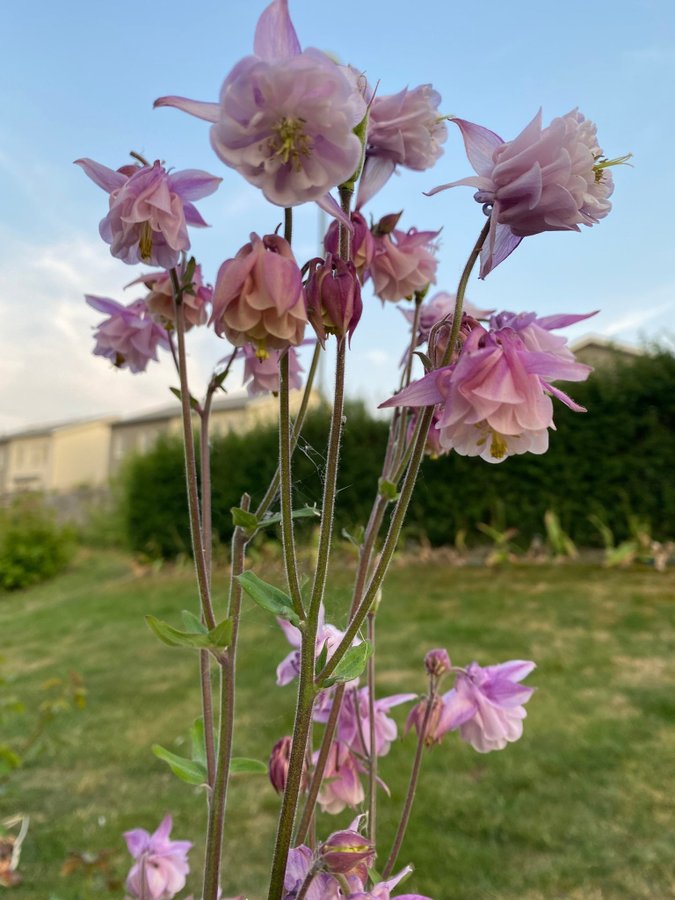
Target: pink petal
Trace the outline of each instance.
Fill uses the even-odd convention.
[[[183,111],[200,119],[214,123],[218,121],[220,109],[219,104],[192,100],[177,96],[165,96],[157,99],[153,104],[153,108],[166,107],[173,107]]]
[[[569,326],[576,323],[598,314],[599,310],[586,314],[561,314],[542,317],[537,319],[537,324],[546,330],[552,330]]]
[[[254,40],[254,51],[257,56],[268,62],[282,61],[301,54],[301,47],[295,30],[290,18],[288,8],[288,0],[274,0],[260,15],[256,28]]]
[[[575,412],[587,412],[586,408],[578,404],[569,397],[565,392],[544,381],[542,381],[543,388],[554,396]]]
[[[337,220],[347,228],[352,235],[354,231],[354,227],[350,219],[343,211],[340,206],[330,193],[326,193],[315,201],[317,205],[324,211]]]
[[[486,243],[481,251],[481,259],[480,278],[483,279],[498,265],[508,257],[518,246],[522,239],[521,237],[514,235],[509,226],[505,225],[496,224],[492,230],[494,235],[491,239],[491,247]]]
[[[358,189],[356,204],[357,210],[367,203],[387,182],[395,170],[395,161],[389,157],[379,156],[368,156],[365,162]]]
[[[443,708],[436,733],[442,734],[457,728],[472,718],[476,713],[478,708],[476,703],[466,691],[454,689],[443,695]]]
[[[493,155],[495,150],[504,143],[503,139],[490,130],[483,127],[459,118],[453,118],[449,120],[457,125],[461,130],[468,158],[474,169],[479,175],[490,176],[494,167]]]
[[[210,195],[218,189],[222,179],[201,170],[185,170],[170,174],[169,181],[172,190],[179,194],[183,200],[197,200]]]
[[[88,177],[104,190],[109,193],[119,188],[128,181],[128,176],[113,170],[88,158],[83,158],[75,161],[75,164],[80,166]]]
[[[147,848],[150,842],[150,834],[144,829],[138,828],[125,832],[124,836],[129,852],[135,859],[139,857],[142,852]]]
[[[417,381],[412,383],[393,397],[380,404],[378,408],[385,408],[395,406],[425,407],[435,405],[445,399],[445,395],[441,390],[439,386],[446,376],[450,374],[450,366],[432,372]]]

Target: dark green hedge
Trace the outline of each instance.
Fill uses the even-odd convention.
[[[534,534],[543,532],[543,513],[550,508],[557,513],[565,530],[581,545],[599,544],[599,535],[588,519],[590,512],[600,516],[612,529],[618,540],[628,536],[628,516],[633,513],[648,520],[655,538],[673,537],[675,533],[675,486],[672,475],[675,456],[675,357],[661,350],[611,370],[595,371],[587,383],[569,386],[571,394],[590,411],[577,415],[556,401],[557,432],[551,434],[550,451],[542,456],[523,455],[495,465],[454,455],[425,461],[407,521],[408,535],[426,535],[434,545],[453,542],[458,529],[465,529],[469,537],[479,538],[475,526],[479,521],[518,529],[518,542],[525,547]],[[188,551],[189,543],[180,443],[163,441],[149,454],[133,461],[126,470],[126,503],[129,538],[133,549],[164,557]],[[277,437],[272,427],[244,435],[229,435],[213,442],[214,532],[222,542],[231,534],[230,506],[238,505],[243,490],[259,499],[277,464]],[[377,480],[386,438],[386,423],[369,417],[358,404],[347,409],[335,528],[353,530],[366,522]],[[328,411],[310,414],[294,462],[296,505],[320,503]]]

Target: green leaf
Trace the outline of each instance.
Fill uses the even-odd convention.
[[[245,572],[236,577],[244,590],[259,606],[277,616],[287,620],[297,627],[300,627],[300,618],[293,608],[291,599],[281,590],[265,582],[251,572]]]
[[[186,629],[189,632],[200,632],[204,634],[208,634],[208,629],[202,622],[200,618],[192,612],[187,610],[183,610],[181,616]]]
[[[268,771],[267,765],[263,762],[254,759],[246,758],[231,758],[230,770],[231,774],[255,774],[266,775]]]
[[[329,642],[325,641],[316,660],[315,667],[315,677],[322,671],[325,666],[327,661],[328,643]]]
[[[372,644],[368,641],[365,641],[355,646],[350,647],[340,661],[331,675],[322,682],[321,687],[326,688],[336,684],[340,684],[348,682],[358,677],[363,673],[368,659],[372,653]]]
[[[161,641],[169,646],[180,646],[189,647],[195,649],[208,649],[215,646],[210,632],[204,633],[203,631],[195,632],[187,632],[181,631],[173,627],[151,615],[147,615],[145,618],[148,625],[151,629]]]
[[[152,751],[157,757],[167,763],[174,774],[182,780],[188,783],[197,785],[205,783],[207,779],[206,767],[200,762],[186,759],[175,754],[158,744],[152,744]]]
[[[399,494],[396,484],[383,478],[380,478],[378,484],[379,494],[385,499],[391,502],[398,500]]]
[[[192,751],[192,761],[202,766],[206,772],[206,752],[204,722],[203,717],[198,717],[194,722],[190,732]]]
[[[256,529],[260,523],[256,515],[239,507],[231,507],[231,512],[234,525],[243,528],[248,531],[252,531]]]
[[[189,398],[190,407],[195,410],[199,410],[200,406],[198,400],[194,397],[191,394]],[[177,397],[178,400],[182,402],[182,395],[180,389],[178,388],[171,387],[170,390],[172,394]]]
[[[213,647],[218,648],[223,648],[229,646],[232,636],[233,624],[231,619],[226,618],[208,632],[208,637]]]
[[[305,505],[305,507],[292,511],[292,518],[295,519],[320,517],[320,511],[314,506],[310,507]],[[279,523],[281,520],[281,513],[276,513],[265,518],[259,522],[260,527],[266,527],[270,525]]]

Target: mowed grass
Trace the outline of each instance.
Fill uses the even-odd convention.
[[[405,887],[438,900],[555,900],[675,898],[675,572],[660,574],[647,570],[607,571],[592,565],[511,567],[506,569],[460,568],[408,559],[394,567],[386,584],[378,624],[378,694],[424,690],[423,655],[431,647],[446,646],[456,664],[531,657],[539,667],[528,681],[539,688],[529,703],[524,739],[500,752],[481,756],[452,735],[426,755],[411,828],[398,863],[414,862],[417,871]],[[11,891],[16,900],[70,900],[107,895],[78,875],[64,877],[59,870],[69,852],[112,851],[112,870],[122,879],[129,867],[121,832],[136,826],[153,830],[167,810],[173,812],[175,837],[193,839],[192,866],[200,870],[205,807],[201,791],[177,781],[149,749],[156,742],[187,755],[187,731],[199,711],[196,655],[159,644],[142,621],[147,612],[180,625],[180,609],[194,608],[195,594],[190,567],[138,572],[124,555],[83,552],[68,574],[28,592],[0,596],[0,650],[6,672],[17,676],[12,690],[30,704],[39,702],[41,682],[76,669],[89,690],[87,710],[56,719],[47,742],[0,790],[0,818],[22,811],[32,818],[22,857],[23,884]],[[274,686],[275,667],[289,648],[277,626],[261,610],[246,603],[240,646],[237,755],[266,759],[275,740],[290,731],[294,690]],[[265,882],[279,799],[263,777],[242,776],[232,783],[224,859],[224,895],[243,893],[252,900],[266,897]],[[381,774],[391,791],[390,800],[383,793],[378,826],[381,855],[387,855],[415,748],[410,734],[381,761]],[[344,560],[332,573],[329,608],[339,609],[350,593]],[[320,835],[351,821],[351,812],[319,819]],[[262,576],[283,584],[275,564],[253,567]],[[216,576],[216,599],[222,611],[225,574]],[[198,893],[200,880],[194,876],[188,887]],[[13,735],[27,723],[16,719]],[[394,711],[401,723],[406,707]]]

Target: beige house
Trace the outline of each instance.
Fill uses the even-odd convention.
[[[596,368],[605,369],[634,360],[642,355],[642,350],[633,346],[609,340],[599,335],[590,334],[571,344],[571,349],[578,361]]]
[[[151,413],[124,419],[109,417],[31,429],[0,437],[0,499],[24,491],[40,491],[63,494],[85,487],[94,488],[105,487],[124,459],[130,455],[148,451],[161,435],[179,435],[182,431],[180,405],[176,402],[170,406]],[[211,417],[211,435],[221,435],[233,431],[244,432],[262,424],[274,421],[277,414],[277,400],[269,395],[252,398],[247,395],[228,396],[214,400]],[[297,411],[301,401],[301,391],[295,391],[291,396],[291,411]],[[310,406],[315,407],[321,401],[317,392],[310,399]],[[198,428],[198,418],[194,415],[194,427]]]

